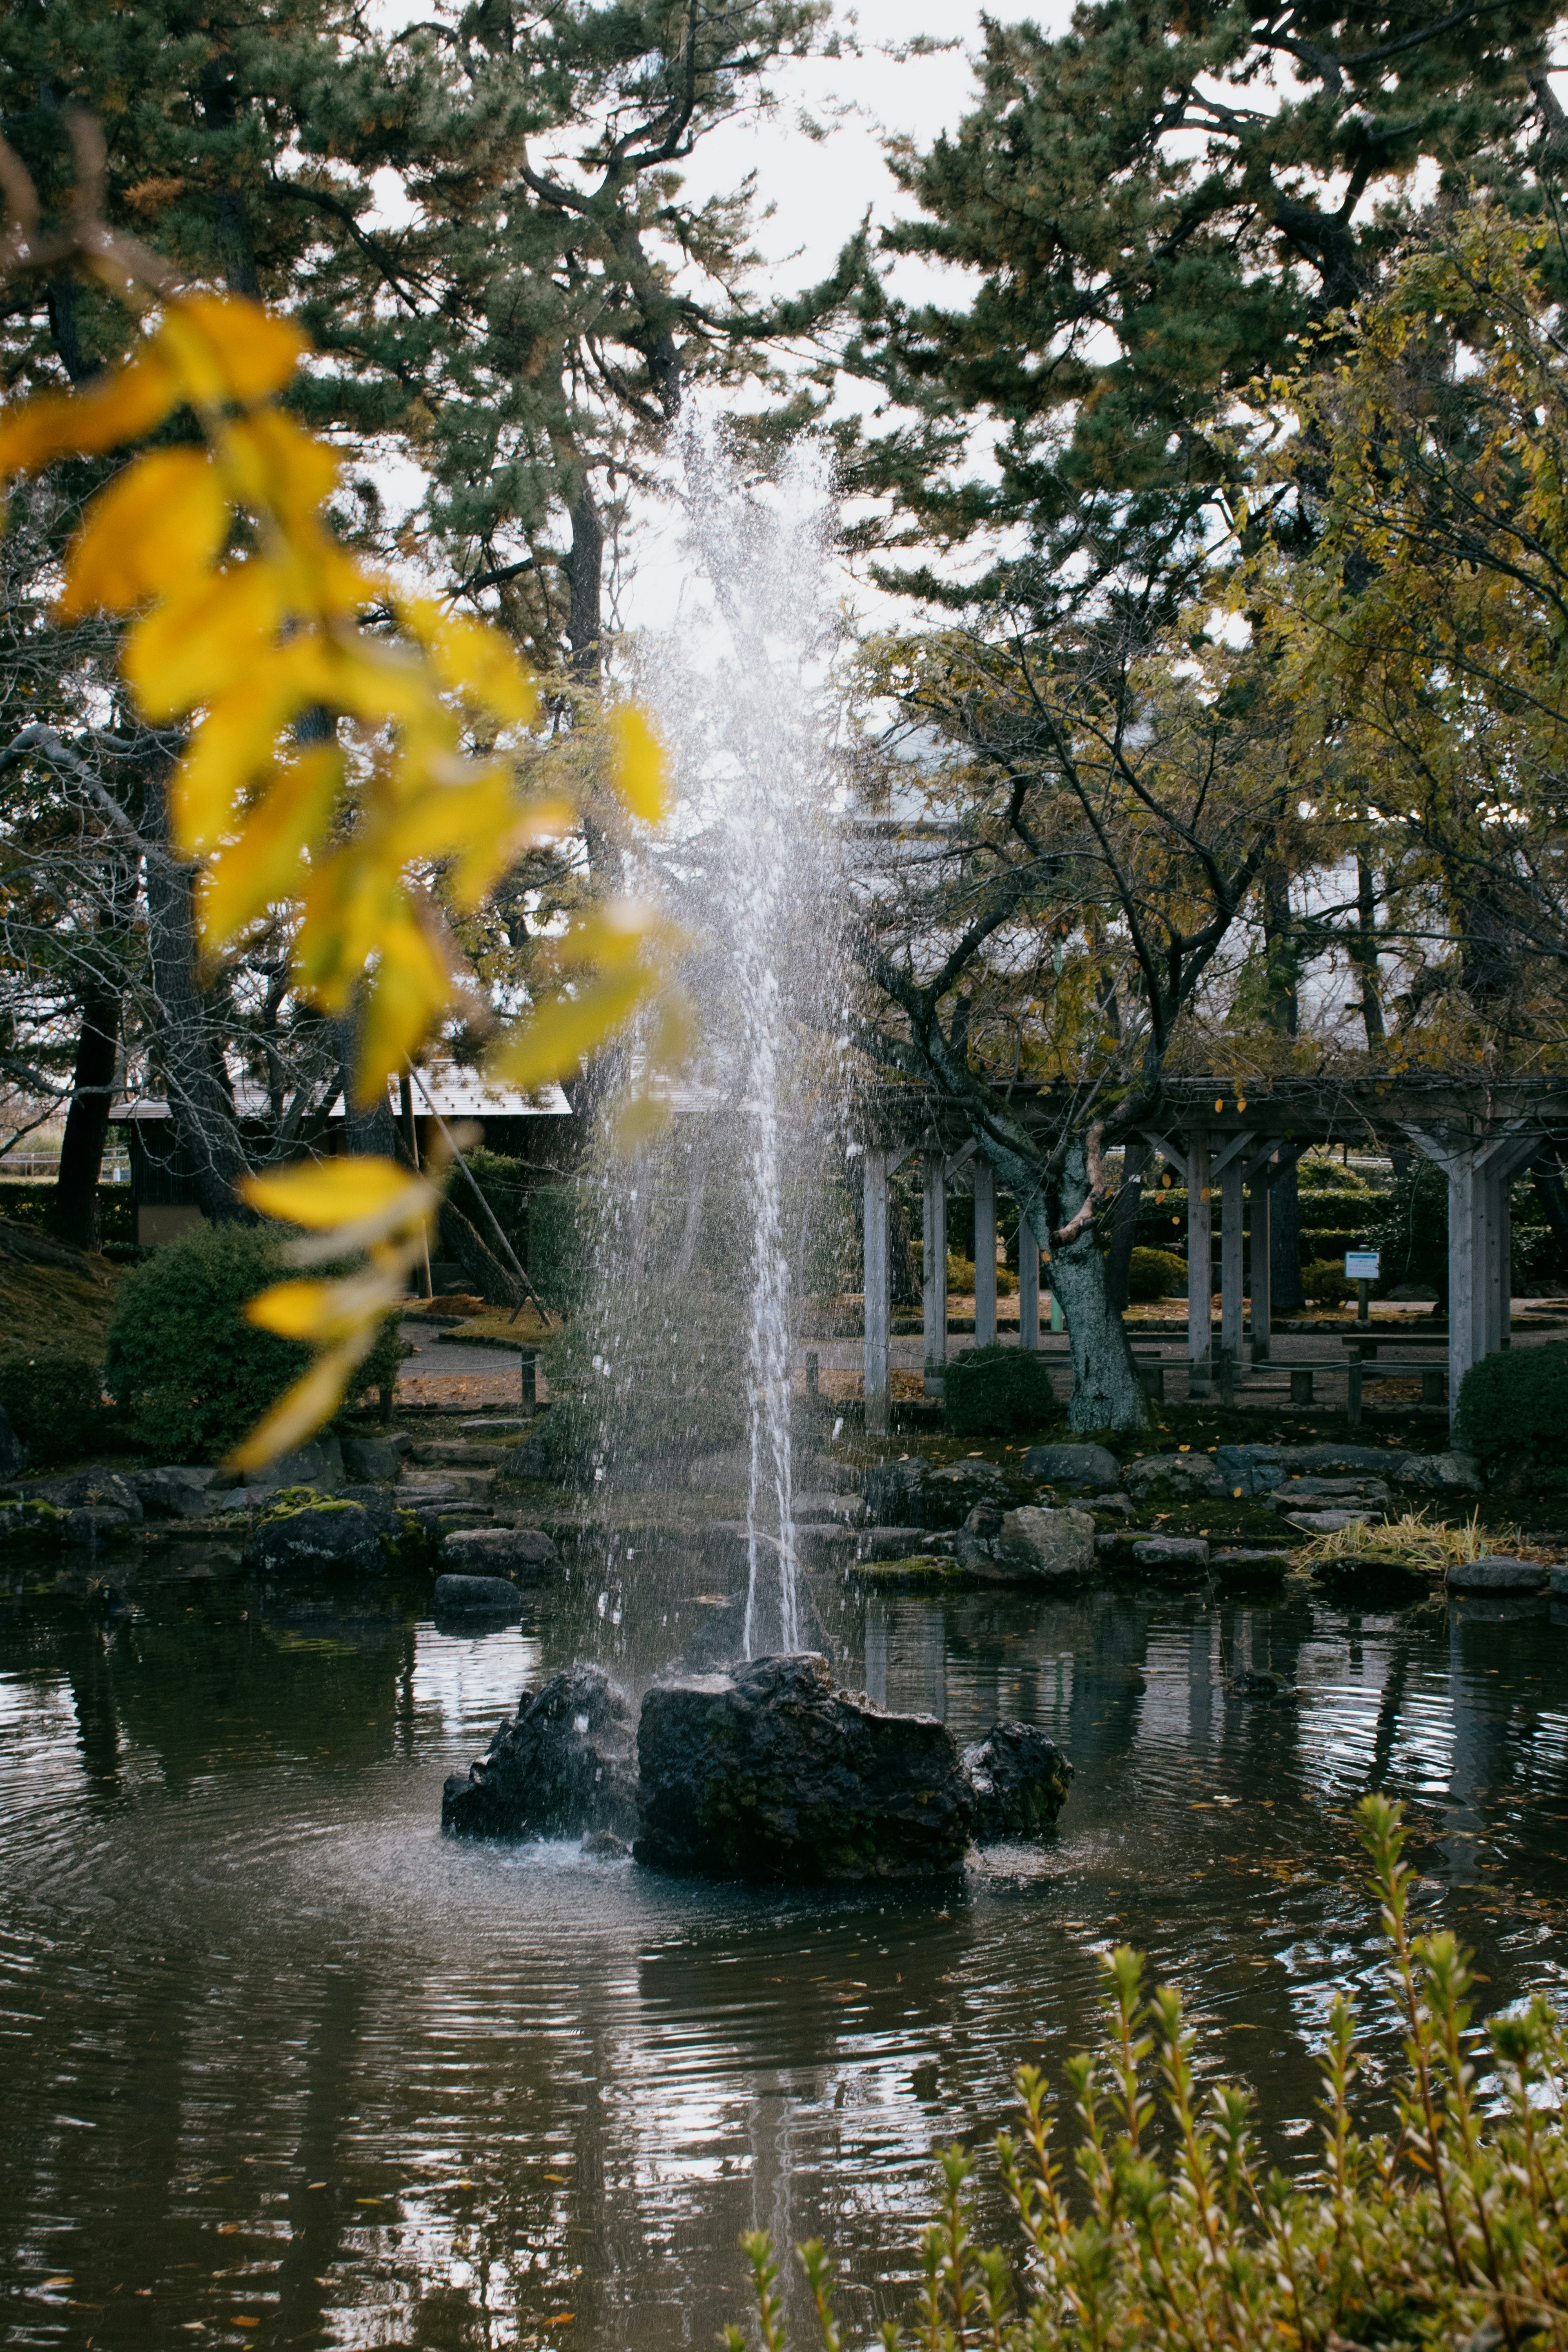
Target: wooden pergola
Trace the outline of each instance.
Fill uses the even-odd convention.
[[[1392,1077],[1370,1074],[1277,1077],[1238,1089],[1234,1081],[1185,1077],[1166,1082],[1157,1114],[1124,1139],[1128,1177],[1163,1159],[1185,1180],[1188,1202],[1187,1352],[1193,1390],[1206,1390],[1213,1370],[1212,1255],[1215,1207],[1220,1208],[1220,1346],[1239,1364],[1247,1339],[1254,1363],[1268,1360],[1271,1328],[1270,1190],[1306,1150],[1340,1142],[1383,1153],[1394,1145],[1415,1150],[1446,1171],[1448,1192],[1448,1397],[1452,1420],[1464,1374],[1477,1360],[1507,1345],[1510,1316],[1510,1181],[1545,1149],[1568,1142],[1568,1079],[1415,1073]],[[947,1355],[946,1194],[955,1181],[974,1192],[975,1345],[996,1339],[996,1183],[957,1100],[915,1085],[885,1085],[868,1091],[858,1108],[864,1188],[865,1399],[868,1431],[885,1434],[889,1421],[891,1310],[888,1185],[899,1167],[919,1158],[923,1198],[923,1322],[926,1389],[940,1394]],[[1003,1089],[1024,1125],[1053,1139],[1072,1111],[1068,1090],[1016,1085]],[[1038,1254],[1020,1250],[1020,1346],[1039,1347]],[[1245,1199],[1251,1192],[1250,1248],[1245,1235]]]

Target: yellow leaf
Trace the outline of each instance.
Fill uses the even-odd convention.
[[[56,609],[62,619],[74,619],[89,610],[126,611],[205,569],[222,547],[228,527],[228,508],[215,468],[203,450],[180,449],[153,452],[135,460],[93,500],[68,558],[66,584]]]
[[[491,1066],[526,1091],[567,1075],[628,1018],[651,984],[652,975],[639,965],[605,976],[574,998],[561,998],[534,1013],[493,1057]]]
[[[538,709],[535,686],[507,638],[493,625],[469,615],[445,614],[432,599],[398,597],[394,600],[400,618],[425,648],[441,686],[485,708],[504,723],[527,723]]]
[[[410,1061],[450,995],[452,976],[423,928],[407,917],[384,935],[362,1025],[359,1061],[353,1088],[355,1101],[368,1104],[383,1093],[387,1077]]]
[[[640,709],[626,705],[611,715],[610,727],[615,744],[614,780],[617,792],[634,814],[654,824],[662,820],[667,808],[664,753]]]
[[[257,662],[277,631],[283,614],[282,583],[273,565],[258,558],[208,576],[160,604],[134,625],[126,639],[121,666],[144,716],[154,720],[173,718],[226,691]]]
[[[246,1320],[279,1336],[302,1340],[319,1339],[326,1336],[331,1305],[337,1285],[325,1281],[301,1278],[277,1283],[248,1301],[245,1308]]]
[[[292,523],[314,515],[335,487],[342,465],[336,453],[276,409],[265,409],[232,425],[226,438],[225,452],[237,490],[247,502],[258,508],[272,507]]]
[[[293,1449],[310,1436],[336,1410],[353,1373],[374,1342],[375,1328],[373,1323],[331,1350],[321,1355],[229,1458],[227,1466],[241,1471],[262,1468],[278,1456]]]
[[[237,1188],[247,1202],[272,1218],[322,1231],[386,1212],[402,1193],[423,1199],[426,1187],[397,1162],[380,1157],[355,1156],[327,1160],[300,1162],[284,1170],[249,1176]]]
[[[198,893],[199,920],[205,941],[218,950],[279,898],[296,895],[304,878],[300,861],[303,849],[329,824],[342,783],[342,763],[337,750],[322,745],[279,768],[258,810],[203,876]]]
[[[239,794],[272,767],[275,740],[282,728],[308,708],[328,700],[335,668],[321,638],[313,633],[304,633],[272,649],[214,701],[170,782],[171,822],[176,846],[183,856],[194,856],[211,847],[229,826]]]
[[[612,899],[574,923],[556,946],[557,961],[565,967],[592,963],[613,969],[637,956],[649,934],[653,919],[649,909],[642,902],[631,899]]]
[[[182,298],[169,304],[156,341],[178,370],[185,396],[195,404],[211,406],[232,401],[247,406],[283,388],[309,344],[300,329],[241,297],[199,295]]]
[[[152,344],[99,385],[85,393],[46,395],[21,404],[0,416],[0,477],[37,468],[66,454],[99,454],[149,434],[180,402],[183,393],[178,376],[162,352]]]

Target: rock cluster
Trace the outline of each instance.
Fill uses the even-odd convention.
[[[892,1714],[835,1686],[826,1657],[809,1652],[755,1658],[728,1673],[697,1674],[654,1685],[645,1696],[633,1753],[631,1708],[599,1667],[577,1665],[553,1677],[499,1729],[483,1759],[445,1784],[442,1825],[467,1833],[581,1835],[605,1852],[604,1837],[635,1837],[637,1859],[664,1868],[765,1881],[903,1879],[955,1869],[973,1840],[1036,1835],[1054,1822],[1068,1792],[1072,1769],[1052,1740],[1019,1723],[1002,1723],[961,1754],[950,1729],[933,1717]]]

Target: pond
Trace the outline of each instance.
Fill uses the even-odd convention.
[[[777,1893],[672,1880],[554,1844],[503,1849],[440,1837],[441,1780],[478,1750],[524,1685],[585,1649],[592,1595],[543,1601],[520,1628],[457,1637],[432,1626],[424,1585],[263,1590],[228,1558],[190,1552],[142,1572],[134,1613],[111,1624],[63,1594],[0,1601],[0,2244],[9,2343],[166,2348],[176,2340],[358,2347],[705,2347],[744,2306],[739,2232],[826,2236],[848,2265],[854,2321],[904,2315],[932,2151],[1006,2121],[1016,2063],[1058,2061],[1091,2033],[1100,1953],[1129,1939],[1189,1999],[1209,2063],[1251,2082],[1275,2159],[1309,2161],[1321,2023],[1336,1989],[1359,2000],[1375,2074],[1396,2053],[1350,1811],[1369,1786],[1405,1800],[1415,1825],[1420,1913],[1474,1944],[1488,2006],[1563,1984],[1568,1959],[1568,1628],[1494,1601],[1411,1618],[1345,1612],[1295,1585],[1271,1602],[1103,1592],[1048,1604],[1024,1594],[840,1599],[845,1678],[891,1706],[938,1712],[966,1737],[1007,1715],[1049,1728],[1074,1759],[1076,1782],[1052,1841],[990,1853],[961,1878],[917,1889]],[[1277,1675],[1289,1695],[1262,1703],[1226,1689],[1240,1669]]]

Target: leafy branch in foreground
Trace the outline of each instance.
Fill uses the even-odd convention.
[[[1512,2352],[1531,2338],[1562,2346],[1568,2325],[1568,2159],[1559,2118],[1568,2068],[1568,2035],[1543,1999],[1497,2016],[1484,2033],[1471,2025],[1469,1959],[1450,1933],[1413,1934],[1400,1809],[1370,1796],[1358,1810],[1387,1948],[1386,1983],[1404,2030],[1405,2076],[1392,2087],[1392,2129],[1366,2136],[1351,2110],[1359,2063],[1351,2006],[1335,1996],[1321,2053],[1321,2158],[1302,2183],[1260,2169],[1248,2092],[1225,2081],[1200,2089],[1179,1996],[1169,1987],[1144,1993],[1142,1958],[1123,1946],[1105,1961],[1105,2026],[1099,2047],[1068,2062],[1066,2104],[1078,2128],[1071,2187],[1052,2140],[1045,2078],[1031,2066],[1018,2070],[1022,2130],[997,2137],[1000,2179],[1023,2231],[1022,2254],[981,2246],[974,2238],[973,2159],[959,2147],[942,2153],[935,2212],[920,2242],[923,2285],[913,2327],[883,2326],[880,2344],[938,2352],[987,2345],[998,2352],[1359,2352],[1365,2345],[1468,2345],[1474,2352]],[[763,2232],[743,2239],[765,2352],[784,2352],[786,2337],[777,2262]],[[839,2352],[829,2260],[816,2241],[798,2249],[824,2347]],[[729,2352],[746,2352],[743,2333],[728,2328]],[[1477,2069],[1489,2061],[1483,2102]]]
[[[132,457],[94,498],[68,558],[58,617],[126,616],[120,670],[143,722],[168,732],[170,835],[182,857],[206,860],[197,898],[203,951],[216,961],[280,906],[291,913],[295,982],[327,1013],[359,1015],[355,1097],[373,1102],[463,994],[466,978],[434,885],[458,913],[472,911],[526,846],[567,830],[575,809],[562,794],[527,792],[521,772],[536,689],[503,635],[365,567],[335,537],[324,509],[339,470],[334,454],[276,405],[305,352],[299,331],[248,300],[184,287],[155,255],[102,225],[102,141],[77,114],[78,199],[64,229],[42,233],[37,194],[15,154],[0,141],[0,176],[16,224],[0,254],[0,276],[80,264],[136,312],[163,309],[122,365],[82,388],[37,397],[0,415],[0,483],[66,457],[101,457],[168,429],[186,436]],[[296,1444],[330,1414],[396,1296],[440,1198],[434,1186],[390,1160],[363,1159],[250,1180],[250,1203],[320,1235],[293,1246],[299,1264],[366,1256],[358,1274],[277,1285],[252,1304],[253,1320],[314,1347],[316,1360],[237,1457],[251,1466]],[[518,1023],[491,1055],[494,1072],[532,1089],[565,1074],[630,1018],[656,984],[654,923],[625,902],[574,924],[559,950],[574,992]],[[663,809],[662,762],[639,716],[613,719],[616,787],[634,815],[657,820]]]

